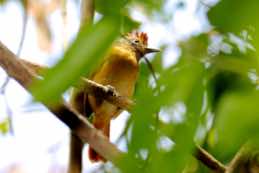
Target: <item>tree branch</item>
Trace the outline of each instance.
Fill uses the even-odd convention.
[[[42,65],[38,65],[40,64],[33,63],[24,59],[18,58],[20,59],[16,59],[21,63],[27,67],[27,69],[28,69],[33,73],[36,75],[41,75],[44,71],[48,69],[49,67]]]
[[[194,156],[199,160],[205,165],[212,170],[216,171],[220,173],[224,173],[226,170],[226,169],[225,165],[224,165],[212,156],[212,155],[202,148],[200,146],[196,145],[195,148],[196,152],[195,150]]]
[[[102,98],[111,103],[123,109],[129,110],[134,106],[134,102],[126,97],[121,96],[112,88],[111,87],[102,85],[90,80],[82,77],[80,83],[75,87],[79,87],[83,89],[88,93],[94,95],[98,94],[96,96]],[[226,171],[226,167],[209,153],[196,144],[195,147],[193,155],[196,159],[200,161],[210,169],[216,171],[220,172],[224,172]],[[19,59],[23,64],[34,72],[38,74],[43,72],[44,70],[48,69],[48,67],[41,65],[35,64],[31,62],[27,61],[23,59]]]
[[[61,99],[58,104],[54,105],[50,105],[47,103],[43,103],[54,115],[64,123],[84,142],[88,143],[99,153],[106,159],[112,161],[116,166],[120,157],[123,157],[124,153],[117,149],[115,145],[109,142],[107,138],[103,134],[97,130],[81,115],[74,110],[67,104]],[[28,91],[32,81],[37,79],[37,75],[35,74],[33,70],[29,70],[27,66],[20,61],[18,59],[13,53],[0,42],[0,66],[7,72],[9,76],[13,78],[20,84]]]
[[[123,109],[128,110],[134,106],[134,102],[130,99],[126,97],[122,96],[111,86],[105,86],[97,83],[91,80],[82,77],[78,85],[74,86],[75,87],[79,88],[90,94],[104,99],[112,104],[113,104]],[[27,61],[23,59],[20,59],[18,60],[34,73],[39,75],[49,68],[49,67],[37,64]]]
[[[94,15],[94,8],[95,10],[94,0],[82,0],[81,9],[81,26],[84,25],[91,25],[93,23]]]
[[[241,147],[229,164],[228,163],[227,169],[225,173],[255,173],[259,172],[259,156],[258,143],[254,143],[251,141],[249,141]]]

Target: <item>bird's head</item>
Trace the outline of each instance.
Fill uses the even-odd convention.
[[[148,37],[146,33],[142,32],[133,31],[123,36],[123,37],[130,45],[138,55],[139,57],[140,58],[149,53],[158,52],[160,51],[157,49],[149,48],[148,45]]]

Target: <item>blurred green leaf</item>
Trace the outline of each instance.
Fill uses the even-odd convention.
[[[120,32],[123,34],[131,31],[133,28],[136,29],[139,27],[140,23],[134,20],[130,17],[129,11],[126,7],[127,3],[128,5],[129,0],[96,0],[95,3],[96,11],[97,11],[103,15],[106,16],[120,16],[120,18],[115,20],[119,20],[121,24]]]
[[[187,57],[190,60],[199,60],[202,58],[206,57],[208,53],[208,47],[209,39],[208,34],[204,33],[206,34],[202,34],[189,38],[191,39],[185,40],[187,41],[180,42],[179,46],[180,46],[182,53],[182,57],[181,55],[180,61],[186,61]]]
[[[255,86],[248,77],[248,76],[241,75],[237,73],[230,71],[222,70],[224,71],[219,71],[216,75],[211,78],[208,84],[209,89],[210,93],[209,93],[211,101],[210,99],[212,107],[213,112],[217,107],[219,103],[219,101],[224,94],[235,91],[242,91],[251,89],[255,87]]]
[[[6,119],[0,122],[0,133],[5,134],[9,131],[9,122],[7,117]]]
[[[164,105],[164,106],[169,105],[171,105],[179,101],[183,101],[184,102],[188,100],[193,88],[192,87],[196,80],[200,78],[202,66],[199,62],[195,62],[181,61],[181,62],[171,68],[170,68],[166,70],[161,73],[160,83],[160,87],[165,87],[165,89],[159,94],[159,98],[157,102],[153,103],[157,106]]]
[[[121,30],[122,34],[124,34],[128,32],[132,31],[132,29],[136,29],[139,28],[140,24],[140,23],[134,20],[128,15],[121,15],[121,19],[122,27],[121,25],[122,29]]]
[[[154,72],[160,74],[163,70],[164,66],[163,68],[163,61],[162,63],[163,58],[162,54],[163,55],[161,52],[165,52],[163,51],[167,48],[166,47],[165,45],[161,46],[159,49],[160,51],[160,53],[156,53],[154,57],[151,62],[152,66],[153,66]]]
[[[130,2],[131,4],[129,5],[136,4],[141,7],[143,7],[143,10],[149,14],[149,15],[156,11],[157,12],[162,12],[163,6],[165,2],[165,0],[141,0],[143,1],[135,0],[97,0],[95,1],[96,9],[101,14],[110,16],[111,15],[115,15],[120,14],[127,11],[129,9],[125,8]]]
[[[248,72],[252,70],[250,69],[256,69],[256,63],[255,58],[253,58],[243,55],[235,56],[231,54],[221,54],[215,57],[211,60],[212,65],[211,69],[212,67],[215,71],[216,69],[219,71],[227,71],[232,72],[238,74],[242,76],[247,76]]]
[[[129,152],[140,154],[144,151],[148,154],[150,154],[150,158],[145,172],[153,172],[155,173],[159,171],[164,173],[171,172],[180,172],[184,167],[190,157],[190,153],[193,146],[193,139],[195,134],[200,112],[202,107],[204,86],[202,84],[203,65],[197,62],[192,63],[185,61],[180,64],[176,65],[172,68],[162,71],[159,83],[159,87],[164,88],[156,94],[156,88],[154,91],[149,84],[149,75],[148,70],[141,66],[141,74],[139,82],[139,87],[136,96],[137,103],[132,113],[133,115],[133,123],[130,143],[129,148]],[[161,137],[156,130],[156,113],[163,106],[171,106],[180,102],[184,103],[185,109],[183,122],[179,125],[169,124],[174,127],[173,137],[168,130],[171,128],[166,128],[167,134],[163,134],[175,141],[175,146],[171,149],[163,151],[160,150],[157,144]]]
[[[164,0],[140,0],[142,1],[138,0],[131,0],[131,3],[135,4],[141,7],[142,7],[143,10],[149,15],[154,14],[154,12],[164,13],[163,12],[163,8],[165,4],[166,1]]]
[[[259,129],[258,123],[259,121],[259,111],[258,107],[259,99],[259,91],[248,91],[246,92],[236,92],[227,94],[221,99],[219,107],[216,113],[217,113],[218,118],[216,122],[215,131],[218,141],[217,150],[220,151],[224,150],[224,152],[219,152],[221,156],[226,156],[233,153],[237,151],[240,146],[249,140],[254,138],[255,139],[259,137],[258,133]]]
[[[100,59],[104,56],[106,52],[114,40],[119,34],[119,22],[114,18],[104,18],[94,26],[90,28],[83,28],[79,34],[77,38],[72,45],[65,54],[63,59],[56,65],[48,71],[46,73],[43,80],[37,81],[32,87],[32,92],[36,99],[43,101],[52,102],[60,97],[62,93],[82,76],[88,74],[100,63]]]
[[[4,5],[8,0],[0,0],[0,5]]]
[[[208,82],[210,102],[212,107],[212,111],[214,111],[218,104],[219,99],[226,93],[228,92],[235,91],[239,90],[240,91],[255,87],[255,82],[250,79],[248,75],[252,70],[256,68],[256,63],[255,63],[253,58],[247,57],[243,55],[236,56],[225,54],[219,54],[218,56],[211,58],[211,67],[210,67],[208,72],[209,80]]]
[[[179,88],[179,90],[175,90],[175,93],[182,92],[187,94],[184,98],[186,108],[185,119],[184,123],[176,126],[174,130],[176,132],[173,139],[175,143],[175,148],[170,152],[171,158],[170,156],[170,161],[167,172],[181,172],[190,158],[190,154],[192,151],[194,144],[193,142],[199,120],[199,117],[201,113],[203,103],[204,87],[203,82],[203,77],[204,69],[202,65],[198,63],[190,63],[188,68],[188,64],[183,70],[182,73],[184,74],[184,70],[189,72],[184,75],[190,75],[191,76],[180,76],[183,75],[179,72],[179,78],[186,78],[190,80],[189,85],[182,83],[178,85],[185,86],[189,87]],[[169,165],[173,162],[174,164]],[[164,168],[166,166],[164,163]]]
[[[259,1],[257,0],[249,0],[245,1],[241,0],[221,0],[220,2],[209,10],[208,15],[210,22],[220,30],[224,32],[239,32],[244,29],[248,29],[250,27],[258,27],[259,22],[257,16],[258,16],[259,6]]]
[[[257,0],[249,0],[245,1],[241,0],[221,0],[220,2],[209,10],[208,15],[210,21],[216,28],[218,30],[226,33],[229,32],[239,33],[244,30],[249,31],[249,35],[253,35],[253,41],[256,47],[259,48],[259,31],[258,33],[259,25],[258,17],[259,5],[259,1]]]
[[[122,12],[122,8],[127,4],[129,0],[95,0],[95,5],[96,11],[97,11],[102,14],[107,16],[116,15],[120,14]]]

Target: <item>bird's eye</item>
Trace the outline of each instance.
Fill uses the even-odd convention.
[[[134,40],[134,43],[137,44],[141,41],[138,40]]]

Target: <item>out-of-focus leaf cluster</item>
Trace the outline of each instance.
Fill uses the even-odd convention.
[[[130,156],[135,157],[143,161],[142,170],[148,172],[182,172],[183,170],[191,172],[208,172],[208,169],[194,161],[190,158],[195,140],[223,162],[229,161],[243,144],[250,140],[258,139],[258,108],[256,108],[258,101],[258,94],[257,90],[258,82],[258,58],[256,52],[257,48],[254,36],[244,25],[238,26],[240,30],[234,30],[223,28],[221,31],[220,26],[225,28],[224,24],[215,26],[222,32],[213,31],[192,37],[188,40],[180,43],[181,51],[181,55],[177,63],[168,68],[164,68],[161,63],[162,55],[157,55],[153,60],[153,64],[158,67],[157,75],[159,76],[159,84],[154,88],[150,74],[144,65],[141,66],[141,74],[137,89],[136,98],[137,104],[129,121],[128,130],[125,136],[127,143]],[[215,20],[228,20],[222,16],[229,14],[224,5],[223,11],[214,12],[218,8],[217,5],[208,12],[214,15],[214,19],[210,18],[213,25]],[[253,7],[251,13],[245,15],[253,20],[255,16]],[[237,19],[236,24],[242,23],[242,19]],[[233,5],[236,7],[243,8],[242,5]],[[229,21],[228,26],[233,24]]]
[[[258,138],[258,130],[259,112],[257,104],[259,100],[258,85],[258,25],[257,15],[259,6],[257,0],[244,1],[238,0],[222,0],[208,11],[209,20],[215,28],[211,31],[197,35],[179,43],[181,54],[177,63],[166,68],[162,64],[164,58],[162,53],[158,53],[152,61],[158,77],[158,83],[155,84],[146,65],[141,62],[140,67],[140,73],[135,96],[136,104],[131,113],[125,132],[120,142],[125,142],[128,154],[122,161],[117,172],[149,172],[154,173],[161,172],[166,173],[187,171],[192,172],[209,172],[206,168],[191,158],[196,141],[223,162],[228,162],[241,145],[250,140]],[[157,1],[153,0],[138,1],[134,0],[123,0],[109,1],[96,0],[96,9],[103,17],[92,26],[87,28],[83,28],[62,59],[44,75],[44,79],[34,86],[34,93],[37,98],[49,103],[53,98],[57,98],[82,76],[90,73],[96,66],[122,30],[129,31],[138,26],[138,23],[130,18],[129,8],[137,4],[150,13],[157,12],[162,9],[166,2],[162,0]]]
[[[52,102],[58,99],[61,94],[69,87],[79,79],[79,77],[88,74],[100,63],[99,61],[105,54],[107,50],[119,33],[119,22],[118,22],[112,18],[107,17],[98,22],[94,27],[83,28],[75,41],[67,51],[63,59],[54,67],[45,73],[44,80],[38,82],[33,86],[32,90],[34,94],[37,99]],[[57,86],[57,81],[60,83]]]
[[[187,163],[191,161],[190,158],[194,145],[193,141],[199,121],[199,117],[202,112],[203,99],[205,90],[203,82],[205,79],[205,65],[198,59],[203,57],[197,57],[197,59],[191,60],[183,54],[177,64],[165,69],[161,65],[161,54],[159,54],[154,58],[153,63],[158,65],[161,69],[156,73],[160,77],[158,83],[155,87],[151,84],[153,80],[151,78],[150,73],[145,65],[141,63],[141,73],[135,97],[137,104],[133,111],[129,121],[130,123],[128,130],[125,136],[127,143],[130,156],[135,157],[143,161],[142,167],[142,171],[147,172],[181,172],[185,167]],[[131,170],[129,166],[127,170]]]
[[[146,12],[149,14],[152,14],[154,12],[158,12],[162,13],[162,9],[166,1],[164,0],[145,0],[141,1],[137,0],[131,0],[131,3],[136,4],[142,7],[145,11]]]
[[[223,0],[218,3],[218,4],[211,8],[208,14],[211,23],[220,30],[226,32],[239,32],[245,29],[249,29],[249,27],[258,27],[258,22],[257,17],[259,6],[258,8],[259,2],[256,0],[243,1],[241,0]],[[250,28],[254,30],[256,28]]]
[[[2,5],[6,3],[8,1],[6,0],[0,0],[0,5]]]
[[[101,20],[89,27],[88,26],[82,27],[80,32],[75,40],[70,47],[66,52],[63,59],[54,67],[47,72],[46,73],[43,81],[40,81],[35,84],[32,90],[34,94],[37,99],[50,102],[54,102],[59,98],[61,94],[65,91],[74,83],[78,80],[80,76],[86,75],[94,69],[99,62],[99,58],[102,58],[105,54],[114,40],[123,32],[129,32],[134,28],[138,27],[139,24],[130,18],[127,14],[127,10],[125,6],[127,5],[127,1],[116,1],[112,2],[108,1],[96,1],[95,4],[97,11],[103,15]],[[61,81],[57,86],[57,80]],[[59,80],[63,78],[65,80]],[[66,69],[70,69],[69,71]]]
[[[259,1],[255,0],[244,1],[240,0],[224,0],[222,1],[221,1],[209,11],[208,15],[211,23],[216,27],[216,29],[226,33],[226,32],[230,32],[239,33],[244,30],[248,31],[250,35],[253,35],[253,39],[252,39],[255,45],[254,46],[258,48],[259,44],[259,40],[258,38],[259,34],[258,30],[259,26],[258,18],[257,18],[259,7]]]
[[[145,0],[141,1],[137,0],[105,0],[107,1],[101,0],[96,0],[96,10],[100,13],[105,15],[108,14],[108,15],[117,14],[122,12],[121,9],[122,7],[126,7],[127,8],[133,5],[137,5],[150,15],[155,12],[163,13],[162,9],[166,1],[164,0]]]

